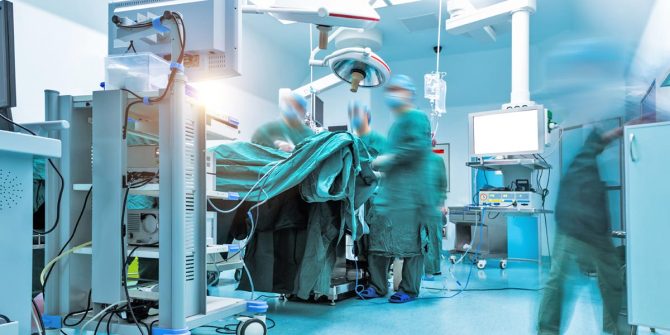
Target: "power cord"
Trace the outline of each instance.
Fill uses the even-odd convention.
[[[128,121],[130,110],[135,104],[144,103],[153,104],[162,101],[170,91],[174,83],[174,80],[178,70],[177,68],[172,68],[168,80],[167,86],[161,95],[156,98],[149,98],[143,97],[138,94],[127,89],[120,89],[134,96],[137,100],[130,103],[126,106],[124,114],[123,139],[126,139],[127,135]],[[178,12],[170,12],[169,15],[163,15],[163,19],[172,19],[178,27],[177,31],[180,42],[181,49],[177,61],[178,65],[182,63],[184,58],[186,42],[186,31],[183,19]],[[145,28],[151,26],[152,22],[148,21],[131,25],[125,25],[121,24],[119,18],[116,16],[111,19],[118,27],[129,28]]]
[[[45,235],[49,234],[54,231],[58,227],[60,220],[61,209],[61,205],[64,189],[64,179],[59,169],[55,165],[50,157],[48,160],[49,164],[54,170],[57,174],[59,178],[60,182],[60,187],[58,196],[57,200],[56,217],[54,224],[51,228],[41,232],[37,230],[33,229],[33,233],[39,235]],[[34,136],[38,136],[36,133],[25,127],[13,121],[0,113],[0,117],[6,121],[23,130]]]
[[[87,306],[85,310],[70,313],[65,316],[63,320],[63,325],[67,326],[68,327],[75,327],[82,323],[85,319],[89,312],[92,310],[91,305],[91,300],[92,290],[89,290],[87,301]],[[78,321],[73,324],[68,324],[67,321],[68,319],[76,314],[80,314],[78,313],[84,313]]]
[[[82,207],[72,232],[68,239],[63,245],[59,251],[56,257],[57,258],[61,256],[69,244],[71,243],[75,236],[80,223],[84,213],[87,206],[88,201],[92,192],[92,186],[85,196],[84,203]],[[42,291],[44,297],[45,291],[47,284],[48,280],[53,269],[51,266],[48,271],[45,278],[42,287]]]
[[[127,203],[130,187],[126,186],[125,191],[124,198],[122,203],[121,224],[121,254],[122,276],[121,281],[124,291],[126,298],[127,304],[127,308],[132,318],[133,323],[136,325],[141,335],[145,335],[135,315],[132,305],[128,288],[127,277],[127,258],[125,244],[125,237],[126,233],[125,220]]]

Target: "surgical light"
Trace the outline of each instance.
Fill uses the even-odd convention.
[[[319,61],[315,60],[310,61],[310,65],[321,66],[329,66],[334,74],[342,80],[351,84],[351,92],[357,92],[359,87],[376,87],[384,84],[390,78],[390,68],[380,57],[368,48],[345,48],[336,51]]]

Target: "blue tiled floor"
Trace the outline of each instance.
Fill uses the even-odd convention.
[[[316,334],[325,335],[362,334],[366,335],[419,334],[534,334],[538,302],[541,292],[537,290],[542,280],[542,275],[535,264],[523,263],[510,263],[507,270],[500,270],[493,261],[486,270],[472,270],[468,290],[451,298],[458,287],[454,277],[464,286],[471,268],[465,265],[454,266],[454,276],[449,275],[447,262],[443,266],[445,274],[433,282],[424,281],[420,299],[404,305],[388,304],[385,299],[362,301],[353,298],[339,302],[334,307],[327,304],[316,304],[280,301],[276,299],[269,299],[270,310],[268,314],[277,324],[269,334]],[[573,281],[570,297],[573,306],[566,309],[572,313],[565,321],[565,334],[600,334],[602,319],[601,302],[596,279],[582,277]],[[230,272],[223,274],[220,286],[214,289],[214,295],[244,298],[248,299],[251,294],[234,290],[235,285]],[[194,329],[193,334],[214,334],[213,329]],[[231,322],[223,320],[219,325]],[[443,291],[446,287],[452,291]]]

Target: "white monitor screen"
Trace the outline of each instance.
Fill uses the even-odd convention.
[[[472,153],[477,156],[531,153],[536,153],[541,151],[542,136],[540,133],[540,114],[542,110],[533,109],[533,110],[475,115],[472,118]]]

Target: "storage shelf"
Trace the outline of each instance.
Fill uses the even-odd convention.
[[[129,194],[136,195],[141,195],[155,197],[159,197],[159,184],[155,183],[151,183],[137,188],[131,188]],[[231,200],[233,201],[241,199],[239,193],[235,192],[231,192],[209,191],[206,196],[211,199],[226,200]],[[91,188],[91,184],[73,184],[73,191],[87,191]]]
[[[155,247],[147,246],[145,247],[139,247],[132,255],[141,258],[158,259],[159,257],[159,247],[157,246]],[[229,248],[229,245],[217,245],[213,246],[206,246],[206,254],[215,254],[219,253],[228,252]],[[92,247],[88,246],[80,249],[73,253],[84,255],[92,255]],[[129,254],[136,247],[129,245],[126,251]]]
[[[464,208],[474,212],[482,212],[484,211],[489,212],[493,212],[505,214],[527,214],[531,215],[544,214],[551,214],[555,213],[552,210],[542,209],[527,208],[517,207],[507,207],[485,206],[468,206]]]
[[[508,167],[520,166],[525,167],[532,170],[536,170],[551,169],[551,165],[541,160],[532,158],[518,158],[514,159],[498,159],[469,162],[466,163],[467,166],[475,169],[486,170],[494,171],[501,170]]]

